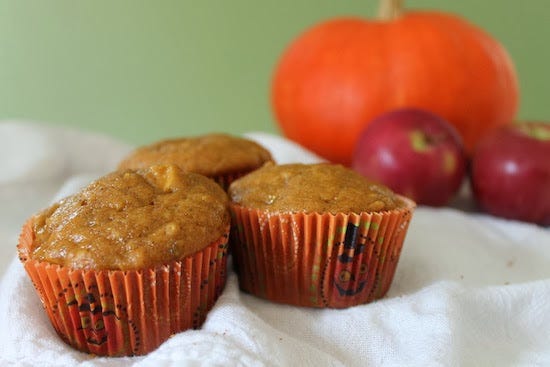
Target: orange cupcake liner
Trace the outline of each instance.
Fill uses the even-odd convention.
[[[269,213],[232,204],[233,228],[231,232],[232,251],[240,288],[244,291],[275,302],[300,306],[315,307],[344,308],[366,303],[383,297],[390,288],[406,234],[415,206],[414,202],[402,197],[405,207],[394,210],[381,212],[345,213]]]
[[[207,312],[211,309],[225,286],[227,259],[227,234],[200,251],[181,260],[153,268],[126,271],[116,270],[91,270],[75,269],[31,259],[29,255],[33,246],[34,236],[31,219],[24,225],[18,244],[20,259],[37,292],[54,329],[65,342],[83,352],[104,356],[122,356],[143,355],[155,349],[173,334],[192,328],[199,328],[205,320]]]

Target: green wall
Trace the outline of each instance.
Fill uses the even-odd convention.
[[[315,22],[337,15],[375,15],[378,1],[294,0],[260,1],[247,0],[169,1],[95,1],[59,0],[55,1],[5,0],[0,2],[0,118],[21,118],[74,126],[107,133],[133,143],[145,143],[162,137],[223,131],[239,133],[252,130],[277,131],[271,115],[268,94],[271,72],[280,53],[293,37]],[[515,62],[521,85],[520,118],[550,120],[550,75],[547,70],[550,65],[550,0],[408,0],[408,8],[438,9],[458,13],[484,28],[503,43]]]

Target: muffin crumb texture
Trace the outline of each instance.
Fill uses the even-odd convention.
[[[255,208],[272,212],[323,212],[338,213],[387,211],[402,207],[403,203],[389,188],[368,180],[354,171],[343,166],[323,163],[310,165],[302,164],[273,165],[268,164],[236,181],[229,187],[229,194],[232,202],[250,208]]]
[[[163,140],[137,149],[120,163],[119,168],[130,168],[134,169],[145,168],[157,164],[174,164],[186,171],[199,173],[209,177],[221,174],[251,170],[260,167],[266,162],[273,161],[270,152],[255,142],[247,139],[225,134],[218,133],[192,137],[187,137]]]
[[[185,173],[173,165],[154,166],[144,170],[123,170],[114,172],[95,181],[75,195],[65,198],[37,215],[33,219],[35,238],[34,247],[31,251],[31,258],[74,268],[124,270],[133,270],[152,267],[175,261],[200,250],[224,235],[229,225],[228,200],[224,191],[210,179],[194,173]]]

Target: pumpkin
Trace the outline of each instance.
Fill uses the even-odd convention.
[[[272,82],[272,105],[275,117],[284,135],[331,161],[349,165],[358,137],[371,120],[388,111],[405,107],[410,107],[428,110],[452,123],[461,134],[466,150],[470,155],[477,141],[495,126],[511,123],[517,111],[519,95],[517,77],[512,61],[503,46],[481,29],[458,16],[435,11],[401,12],[399,0],[381,0],[380,19],[344,18],[331,19],[313,27],[297,38],[284,52],[275,70]]]

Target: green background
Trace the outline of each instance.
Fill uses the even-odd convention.
[[[342,15],[375,16],[378,1],[294,0],[260,1],[247,0],[189,1],[44,1],[16,0],[0,2],[0,119],[17,118],[71,126],[109,134],[133,143],[143,143],[169,136],[190,135],[216,131],[240,133],[253,130],[278,131],[271,114],[269,96],[271,73],[280,54],[293,38],[308,27],[326,18]],[[545,120],[550,118],[550,78],[547,69],[550,64],[549,30],[550,18],[550,0],[408,0],[407,8],[443,10],[459,14],[488,31],[506,47],[515,63],[520,82],[521,94],[519,118]]]

